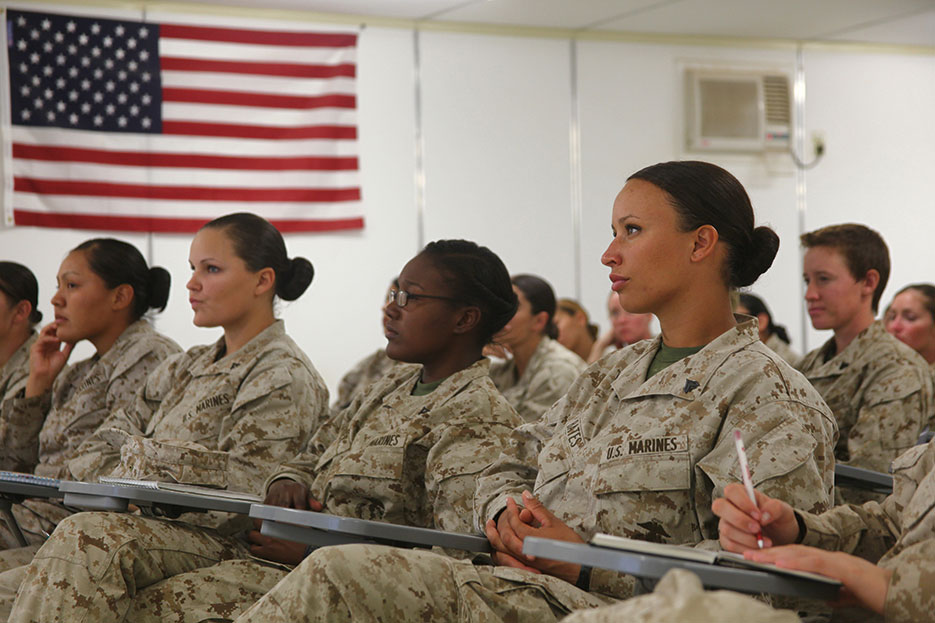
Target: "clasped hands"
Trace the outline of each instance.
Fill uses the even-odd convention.
[[[577,543],[585,542],[574,531],[543,506],[541,502],[528,491],[524,491],[522,495],[523,508],[519,506],[513,498],[507,497],[506,502],[507,506],[499,515],[495,521],[491,519],[486,522],[485,533],[494,551],[492,557],[495,564],[523,569],[536,573],[544,573],[558,577],[573,584],[577,582],[582,567],[578,564],[549,560],[526,555],[522,553],[523,542],[526,537],[532,536]]]
[[[262,558],[291,565],[298,565],[304,557],[306,549],[304,544],[266,536],[260,533],[262,520],[254,519],[254,529],[246,533],[251,553]],[[281,479],[272,483],[263,504],[303,510],[322,511],[323,505],[310,495],[308,487],[301,483],[287,479]]]

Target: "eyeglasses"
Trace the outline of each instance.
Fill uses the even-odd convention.
[[[388,291],[386,301],[387,303],[394,302],[399,307],[404,309],[410,300],[425,299],[447,300],[448,301],[456,302],[458,300],[450,297],[421,294],[415,294],[402,290],[392,289]]]

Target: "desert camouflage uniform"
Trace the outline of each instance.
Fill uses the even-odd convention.
[[[802,543],[832,551],[843,551],[861,557],[893,571],[884,606],[884,620],[888,623],[935,623],[935,443],[912,448],[893,462],[894,492],[881,503],[870,501],[861,506],[851,505],[838,506],[821,514],[799,513],[806,528]],[[678,601],[686,601],[663,588],[664,578],[653,595],[636,598],[608,608],[575,614],[566,620],[570,623],[609,623],[616,620],[637,623],[681,620],[680,613],[693,611],[696,623],[719,623],[729,619],[729,614],[763,606],[750,598],[721,591],[692,596],[689,609],[681,610]],[[835,618],[881,620],[868,612],[836,611]],[[737,620],[761,621],[751,613]],[[656,599],[656,593],[663,593],[663,599]]]
[[[779,338],[777,334],[771,334],[764,344],[778,354],[790,365],[795,367],[802,358],[799,354],[794,351],[791,346]]]
[[[824,363],[825,354],[834,348],[833,337],[821,347],[807,354],[797,367],[820,393],[837,419],[840,435],[835,451],[836,459],[840,462],[880,472],[888,472],[891,461],[916,443],[933,407],[933,393],[932,376],[927,362],[916,352],[886,332],[882,322],[876,321],[853,340],[844,350]],[[837,494],[838,502],[861,503],[869,499],[881,500],[881,496],[843,487]]]
[[[559,399],[564,395],[574,381],[587,365],[579,356],[547,336],[543,335],[522,376],[518,377],[515,362],[511,360],[496,363],[491,366],[490,374],[497,387],[525,420],[527,422],[534,422]]]
[[[0,369],[0,404],[11,398],[22,389],[24,389],[28,379],[30,351],[38,336],[34,330],[27,339],[13,354],[10,358]]]
[[[472,503],[476,478],[499,455],[512,430],[522,421],[488,378],[488,363],[485,359],[447,378],[429,396],[410,396],[422,370],[396,366],[366,394],[358,393],[348,408],[320,429],[309,443],[306,452],[275,471],[267,482],[286,477],[306,483],[328,513],[462,532],[472,532]],[[81,587],[73,590],[91,600],[87,607],[97,620],[173,620],[184,621],[232,619],[285,575],[285,570],[256,560],[229,560],[217,565],[170,577],[190,569],[169,566],[170,571],[160,576],[136,577],[132,589],[122,582],[97,582],[101,587],[86,594]],[[48,604],[47,582],[70,582],[77,577],[54,558],[62,551],[75,548],[74,538],[59,541],[57,533],[36,557],[50,556],[50,560],[35,565],[20,601],[27,602],[34,587],[36,598]],[[173,556],[187,559],[192,568],[212,565],[221,556],[244,559],[250,555],[245,551],[208,551],[202,556],[203,543],[183,535],[172,544]],[[44,615],[50,619],[70,620],[76,616],[75,604],[54,601]],[[94,552],[66,555],[80,558],[80,570],[90,565],[92,577],[107,565],[93,561]],[[166,577],[170,578],[138,593],[132,607],[128,595]],[[55,594],[69,603],[74,593],[65,591]],[[33,606],[22,606],[23,612],[33,612]],[[119,559],[107,568],[120,568]]]
[[[154,331],[147,321],[140,320],[128,327],[103,356],[95,356],[79,362],[62,371],[55,380],[51,391],[33,398],[15,397],[4,402],[0,416],[0,469],[33,473],[51,478],[69,478],[66,462],[77,454],[79,446],[113,411],[132,404],[138,391],[150,373],[167,357],[181,350],[174,341]],[[61,505],[42,500],[28,500],[22,505],[14,505],[14,513],[29,542],[39,543],[68,512]],[[18,546],[4,526],[0,531],[0,537],[7,548]],[[9,562],[0,554],[0,572],[19,561]]]
[[[328,393],[324,383],[302,350],[286,335],[282,321],[277,321],[231,355],[223,358],[224,338],[213,345],[198,346],[167,360],[149,376],[131,407],[113,412],[95,434],[84,443],[67,467],[75,479],[91,481],[104,474],[211,486],[240,491],[258,491],[271,471],[300,451],[327,411]],[[142,574],[136,581],[145,581],[147,565],[156,555],[149,549],[173,551],[184,535],[195,534],[207,565],[213,558],[246,556],[246,547],[230,534],[248,525],[247,518],[220,512],[182,514],[183,520],[209,529],[195,528],[184,523],[110,513],[83,513],[64,519],[60,539],[67,540],[69,534],[81,534],[92,540],[100,560],[112,561],[117,550]],[[156,566],[183,571],[199,566],[174,552]],[[0,576],[0,611],[6,597],[1,588],[9,582]],[[120,568],[106,568],[120,576]],[[109,549],[109,557],[101,552],[101,548]]]
[[[673,364],[646,381],[646,374],[661,339],[635,344],[600,360],[581,375],[565,396],[537,422],[516,429],[507,450],[479,481],[475,503],[476,528],[503,509],[506,495],[519,499],[522,490],[531,488],[544,505],[586,541],[598,531],[660,542],[716,546],[717,520],[710,510],[711,501],[729,483],[741,480],[732,433],[741,430],[748,452],[753,480],[762,491],[816,511],[825,510],[831,499],[835,426],[830,412],[806,380],[760,342],[752,320],[719,336],[702,350]],[[396,620],[553,621],[574,609],[605,605],[632,594],[632,577],[594,569],[588,593],[558,578],[507,567],[482,566],[428,552],[358,545],[318,549],[243,616],[243,621]]]

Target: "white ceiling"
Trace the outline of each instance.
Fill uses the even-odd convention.
[[[935,0],[196,0],[200,3],[307,11],[421,21],[549,28],[603,32],[643,33],[669,35],[775,39],[869,43],[935,47]]]

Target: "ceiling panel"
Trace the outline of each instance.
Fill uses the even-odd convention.
[[[447,21],[455,21],[517,25],[539,27],[577,29],[587,27],[593,24],[658,5],[660,0],[480,0],[467,3],[439,15],[437,19]]]
[[[903,16],[933,7],[932,0],[795,0],[682,0],[678,2],[660,4],[653,8],[601,24],[599,29],[635,32],[737,37],[809,39],[831,32],[840,32],[853,27]]]
[[[403,19],[417,19],[443,12],[464,4],[466,0],[180,0],[184,4],[205,4],[270,9],[279,9],[315,12]]]
[[[927,11],[911,16],[831,35],[829,39],[837,41],[855,41],[886,44],[893,43],[898,43],[902,45],[914,45],[935,47],[935,8]]]

